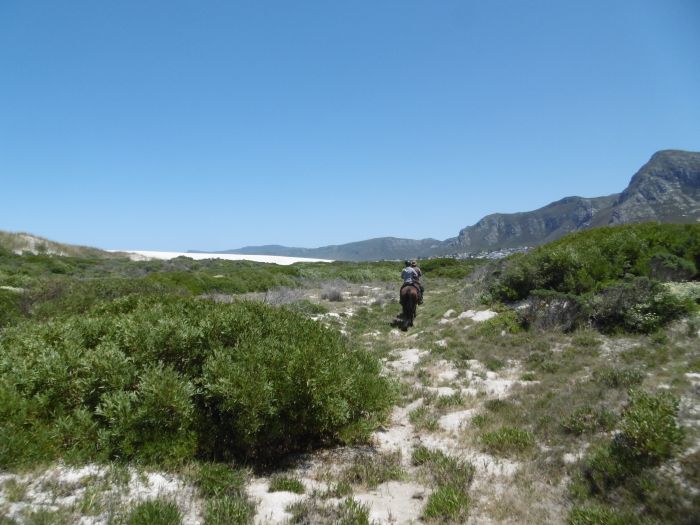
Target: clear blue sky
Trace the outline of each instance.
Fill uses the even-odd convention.
[[[292,1],[4,0],[0,4],[0,230],[29,232],[59,241],[118,249],[225,249],[256,244],[314,247],[384,236],[445,239],[489,213],[527,211],[569,195],[598,196],[621,191],[638,168],[658,149],[700,150],[700,0],[628,0]],[[416,210],[407,209],[408,195],[415,196]]]

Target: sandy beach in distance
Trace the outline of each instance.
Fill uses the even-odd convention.
[[[119,252],[128,254],[132,260],[142,260],[159,259],[164,260],[171,259],[182,256],[197,260],[210,259],[243,260],[284,265],[290,265],[299,262],[331,262],[333,260],[294,257],[262,255],[233,254],[225,253],[200,253],[178,252],[152,251],[132,250],[108,250],[112,252]]]

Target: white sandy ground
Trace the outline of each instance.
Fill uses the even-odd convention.
[[[95,489],[109,474],[109,468],[96,465],[89,465],[79,468],[73,468],[62,464],[58,464],[41,473],[17,474],[0,473],[0,487],[11,480],[21,484],[26,484],[26,492],[21,501],[15,502],[6,501],[5,493],[0,491],[0,508],[4,508],[4,514],[0,514],[23,523],[24,513],[42,510],[53,512],[61,508],[69,508],[79,503],[87,494],[90,489]],[[155,472],[139,472],[130,468],[124,485],[112,482],[106,492],[111,507],[120,509],[127,508],[139,502],[164,497],[175,502],[182,513],[182,525],[197,525],[202,523],[202,512],[194,487],[188,485],[174,476],[168,474]],[[110,509],[104,509],[95,515],[81,517],[78,523],[82,525],[108,525]]]
[[[451,309],[444,313],[442,320],[441,318],[438,324],[449,324],[459,320],[469,319],[475,322],[481,322],[486,321],[498,315],[497,312],[490,310],[482,310],[478,311],[474,310],[468,310],[459,314],[456,318],[454,316],[456,312]]]
[[[332,260],[322,259],[280,256],[259,255],[208,253],[172,252],[160,251],[121,250],[106,250],[113,253],[119,252],[128,254],[131,260],[151,260],[156,259],[163,260],[167,260],[179,257],[187,257],[196,260],[214,259],[235,260],[245,260],[257,262],[270,263],[282,265],[290,265],[299,262],[333,262]]]

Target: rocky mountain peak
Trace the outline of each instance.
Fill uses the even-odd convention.
[[[700,219],[700,153],[672,150],[663,150],[654,154],[649,161],[633,176],[629,185],[620,195],[613,205],[613,209],[608,224],[619,224],[650,221],[689,223]]]

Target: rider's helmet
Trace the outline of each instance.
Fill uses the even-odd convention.
[[[409,260],[405,260],[404,263],[405,266],[407,267],[411,265],[411,262]]]

